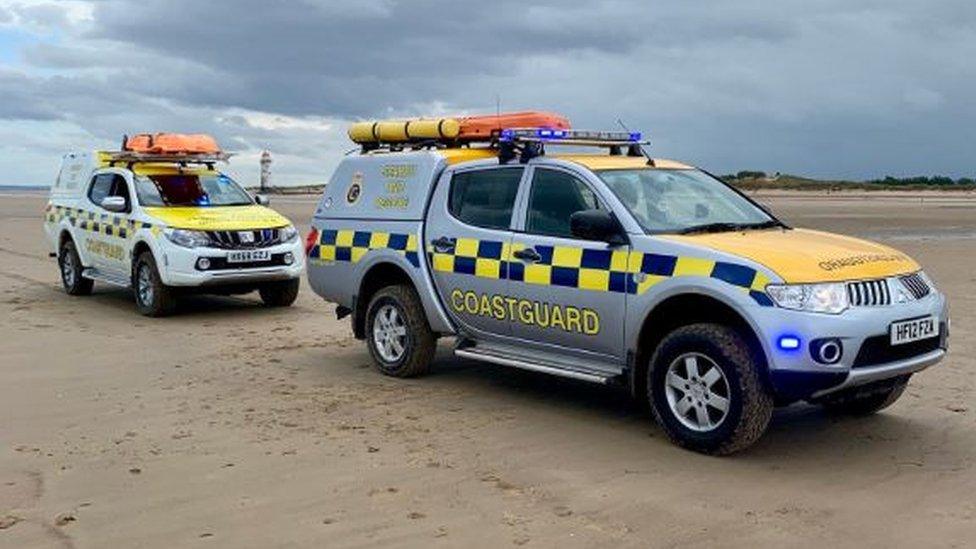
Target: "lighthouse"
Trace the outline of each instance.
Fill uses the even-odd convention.
[[[261,155],[260,162],[261,169],[260,176],[260,188],[261,192],[266,192],[270,187],[271,168],[272,160],[270,152],[268,150],[264,150]]]

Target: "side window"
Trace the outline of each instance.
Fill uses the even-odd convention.
[[[493,229],[509,229],[515,200],[524,168],[493,168],[488,169],[457,173],[452,177],[449,200],[449,210],[454,217],[467,224],[479,227]]]
[[[126,201],[127,207],[131,207],[131,202],[125,178],[117,174],[108,173],[96,175],[89,191],[89,198],[95,204],[100,206],[104,198],[111,196],[118,196],[123,197]]]
[[[114,179],[111,196],[119,196],[125,199],[127,207],[131,207],[131,202],[129,194],[128,186],[124,177],[119,174],[114,175]]]
[[[561,171],[537,168],[533,175],[527,215],[526,231],[535,234],[571,238],[570,217],[573,213],[584,210],[600,208],[599,201],[591,189],[576,177]]]
[[[113,190],[115,175],[113,174],[101,174],[96,175],[90,188],[88,195],[92,203],[100,206],[102,202],[107,196],[111,196]]]

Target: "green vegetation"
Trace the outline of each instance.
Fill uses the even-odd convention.
[[[902,178],[888,176],[884,178],[864,181],[832,180],[820,180],[785,174],[768,175],[761,171],[741,171],[735,174],[727,174],[719,177],[725,181],[741,189],[748,190],[777,189],[837,191],[848,190],[864,190],[868,191],[889,190],[937,190],[976,191],[976,179],[965,177],[957,179],[941,176],[925,177],[925,176]]]

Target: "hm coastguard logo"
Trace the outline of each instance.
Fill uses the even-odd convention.
[[[347,204],[352,205],[359,201],[362,191],[364,176],[362,172],[355,172],[352,176],[351,182],[347,190],[346,196]]]

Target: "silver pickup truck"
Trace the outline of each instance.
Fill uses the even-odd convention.
[[[870,414],[895,402],[913,374],[940,361],[946,353],[949,324],[946,301],[916,262],[897,250],[860,239],[788,227],[767,210],[718,179],[686,164],[643,156],[639,135],[616,132],[585,132],[519,128],[495,133],[488,144],[457,147],[447,140],[367,146],[340,162],[316,210],[307,244],[309,285],[326,300],[337,303],[339,316],[351,316],[354,336],[365,340],[377,367],[384,374],[403,378],[427,372],[439,336],[453,337],[455,355],[594,383],[620,385],[647,403],[666,433],[675,443],[703,453],[726,454],[748,447],[764,433],[774,407],[804,400],[846,413]],[[596,147],[596,153],[546,154],[558,145]]]

